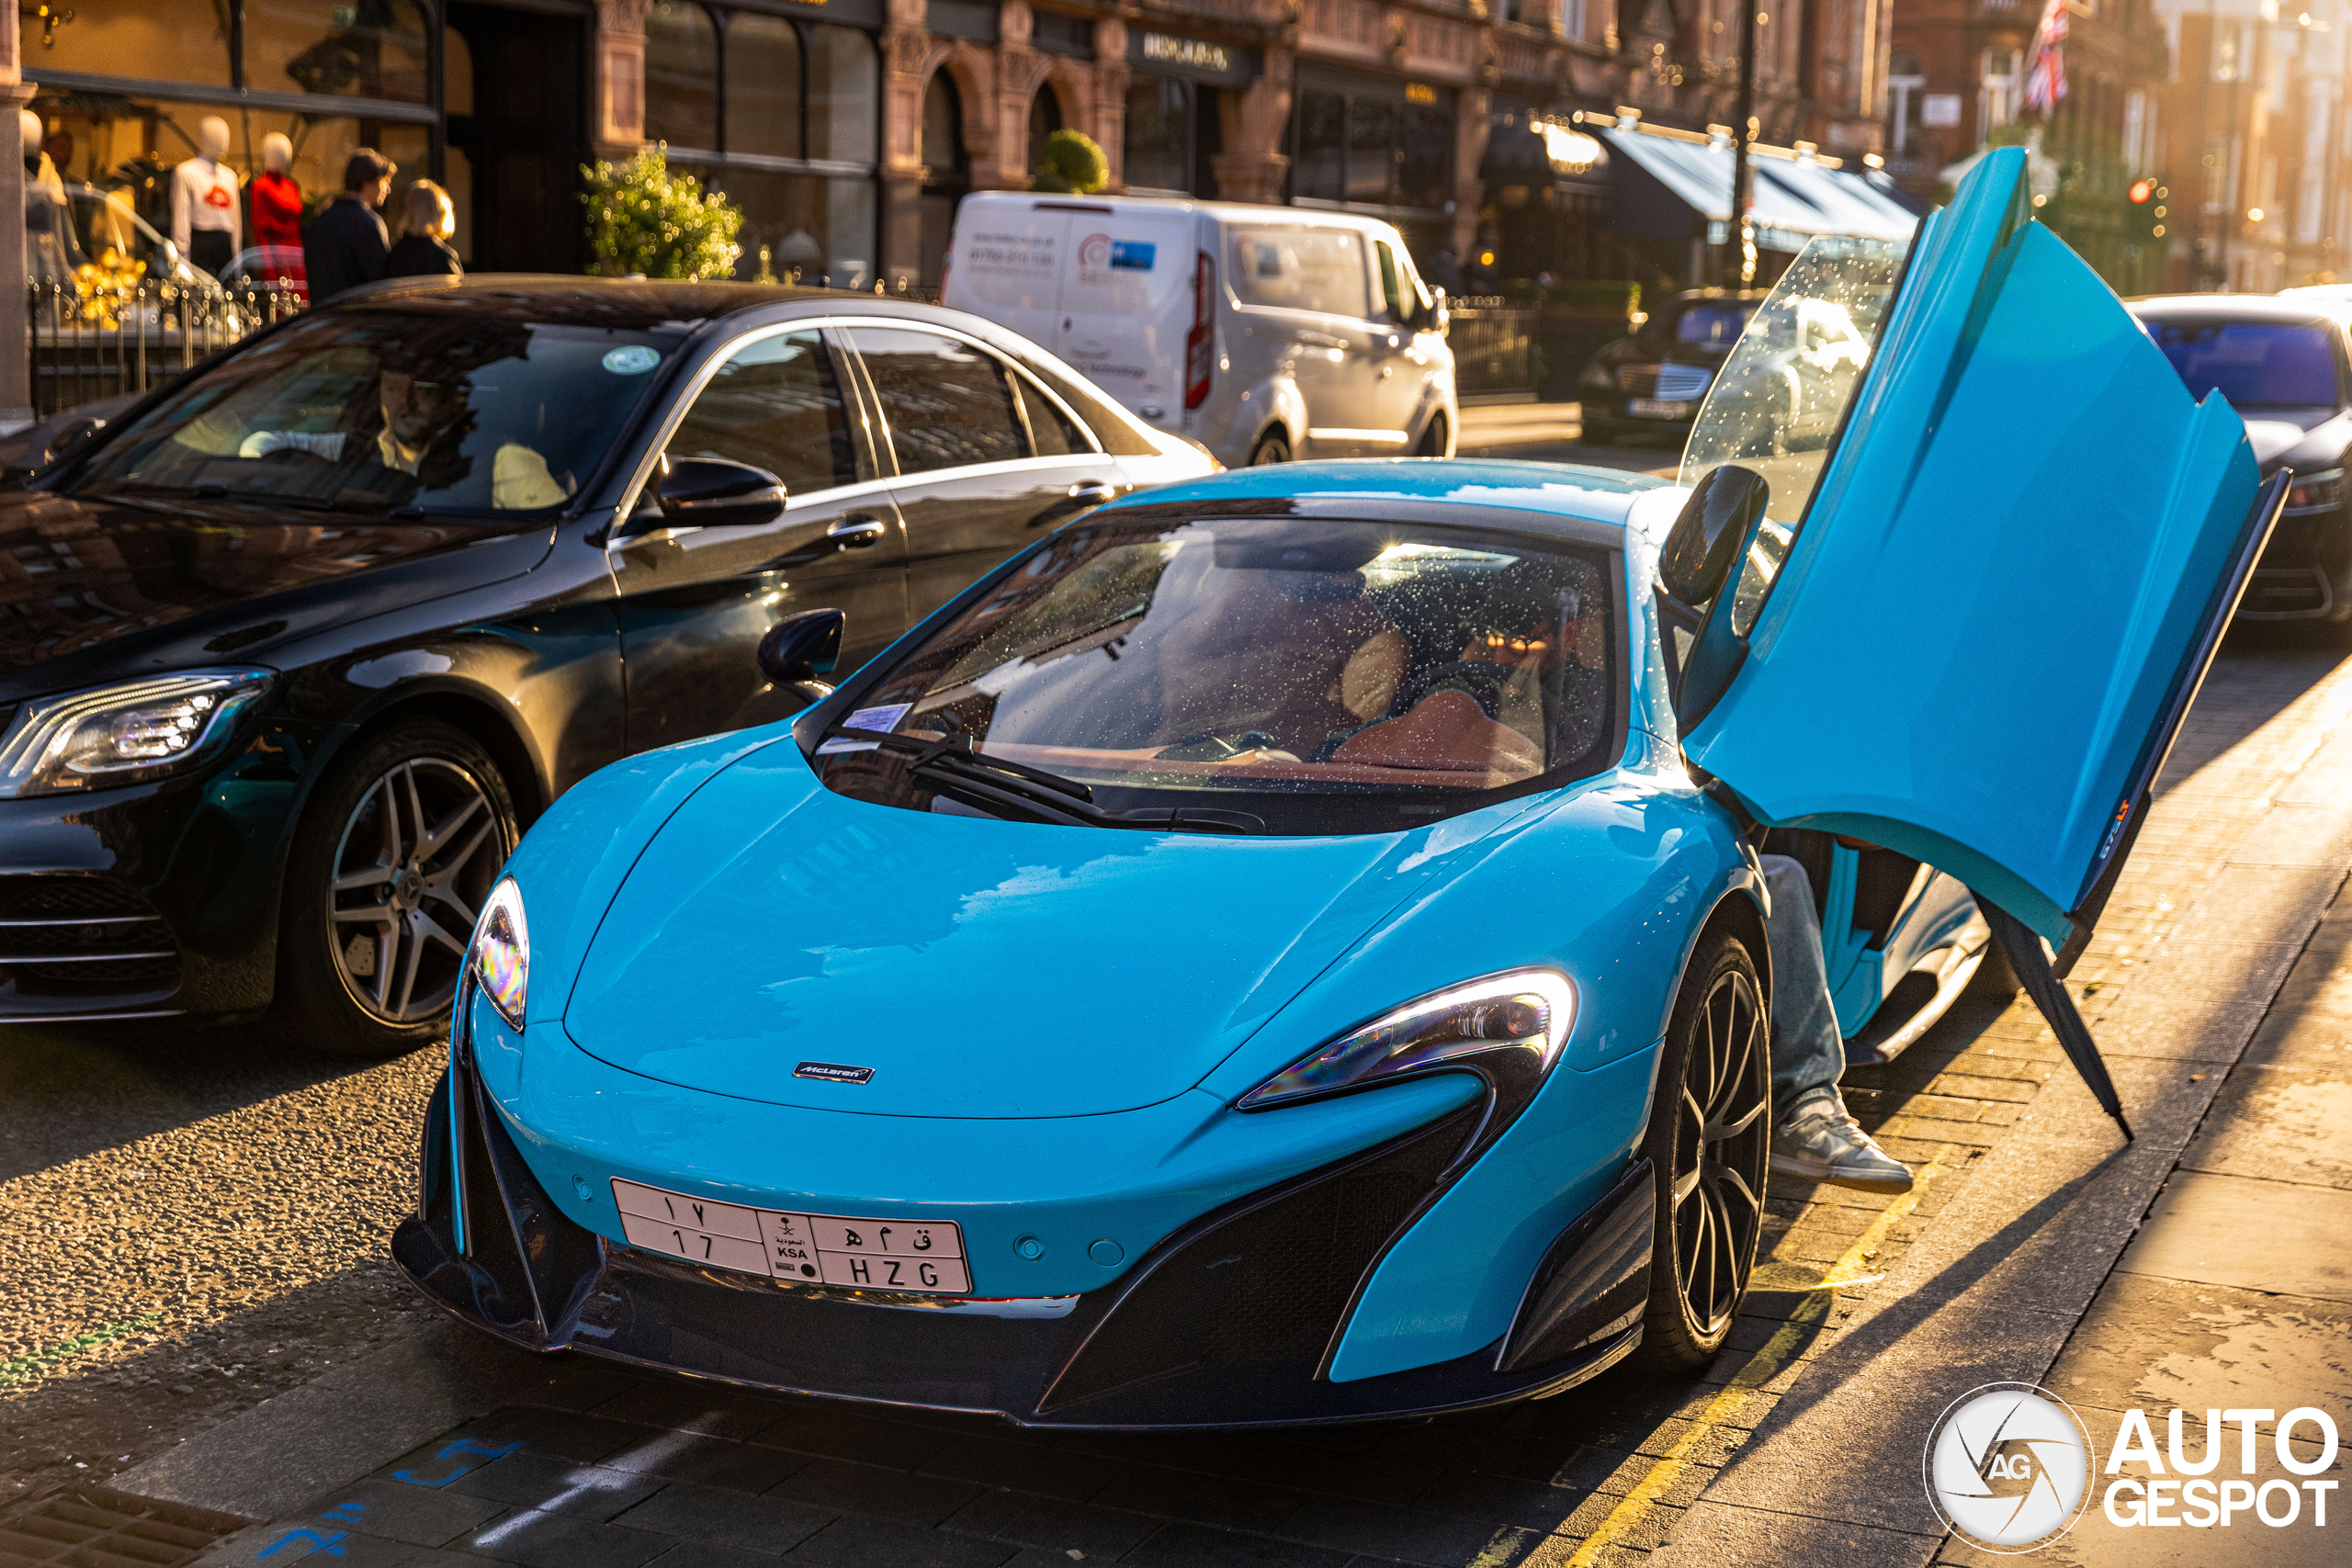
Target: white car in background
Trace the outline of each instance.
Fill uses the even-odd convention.
[[[1445,303],[1419,279],[1397,230],[1375,220],[1289,208],[1164,199],[983,192],[966,197],[957,214],[942,303],[989,319],[1047,347],[1155,428],[1200,443],[1228,467],[1326,457],[1452,456],[1459,425],[1453,356],[1444,338]]]

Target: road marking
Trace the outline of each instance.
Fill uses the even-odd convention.
[[[565,1478],[566,1489],[538,1503],[524,1506],[527,1508],[476,1536],[471,1544],[479,1548],[495,1547],[515,1532],[541,1520],[567,1504],[594,1492],[620,1489],[638,1477],[633,1473],[625,1480],[615,1481],[611,1465],[587,1467],[571,1472]],[[616,1459],[664,1460],[708,1437],[707,1433],[683,1430],[659,1435],[624,1451]],[[720,1414],[712,1410],[705,1417]]]
[[[1826,1321],[1838,1288],[1878,1280],[1882,1275],[1860,1276],[1855,1271],[1924,1197],[1929,1184],[1942,1168],[1945,1151],[1941,1147],[1919,1172],[1910,1190],[1899,1196],[1870,1224],[1808,1292],[1796,1312],[1739,1369],[1726,1385],[1581,1544],[1564,1559],[1541,1550],[1525,1560],[1526,1568],[1564,1562],[1565,1568],[1591,1568],[1602,1553],[1630,1531],[1657,1498],[1672,1489],[1689,1467],[1688,1456],[1702,1439],[1736,1413],[1752,1391],[1770,1382],[1798,1355],[1815,1329]],[[1567,1540],[1555,1536],[1552,1540],[1566,1549]]]
[[[0,1364],[0,1390],[12,1389],[72,1360],[86,1351],[132,1333],[161,1319],[164,1314],[158,1311],[89,1332],[33,1353]]]

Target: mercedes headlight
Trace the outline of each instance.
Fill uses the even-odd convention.
[[[1490,1077],[1508,1076],[1524,1082],[1541,1078],[1558,1057],[1573,1024],[1577,998],[1573,984],[1557,970],[1532,968],[1500,973],[1423,997],[1342,1035],[1260,1085],[1238,1102],[1238,1109],[1250,1111],[1440,1070],[1476,1070]]]
[[[262,702],[274,672],[256,669],[216,669],[184,671],[28,701],[0,741],[0,798],[51,795],[139,783],[179,770],[218,751],[232,735],[238,716]]]
[[[501,1016],[518,1033],[524,1029],[530,957],[529,941],[522,895],[514,879],[503,877],[492,889],[478,918],[467,957],[466,975],[477,985]]]

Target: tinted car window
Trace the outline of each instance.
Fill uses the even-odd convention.
[[[223,491],[229,495],[357,513],[411,507],[430,513],[546,509],[577,493],[652,386],[684,333],[534,322],[503,309],[405,307],[342,309],[302,319],[179,387],[98,453],[74,486],[78,492]]]
[[[1069,527],[956,616],[902,653],[856,700],[891,729],[923,739],[967,734],[980,751],[1082,781],[1114,806],[1204,806],[1249,811],[1282,832],[1368,831],[1468,808],[1505,791],[1584,776],[1613,756],[1619,679],[1610,571],[1603,553],[1483,530],[1297,519],[1172,518],[1165,513]],[[933,797],[886,752],[843,737],[819,750],[828,784],[846,793],[924,810]]]
[[[1676,320],[1674,336],[1677,343],[1714,349],[1728,349],[1743,331],[1755,307],[1752,303],[1725,302],[1696,304],[1685,309]]]
[[[2150,334],[2197,400],[2217,389],[2233,405],[2337,405],[2339,394],[2330,329],[2323,325],[2237,321],[2165,320],[2146,323]]]
[[[1038,456],[1068,456],[1092,452],[1094,446],[1052,399],[1024,377],[1015,377],[1015,384],[1027,415],[1035,447]]]
[[[1232,236],[1231,284],[1238,299],[1245,305],[1281,307],[1333,313],[1362,319],[1367,314],[1367,271],[1361,236],[1351,231],[1279,227],[1237,230]]]
[[[734,351],[698,396],[669,442],[671,456],[722,457],[775,472],[793,494],[853,483],[857,478],[847,416],[832,364],[819,333],[808,330],[763,338]]]
[[[894,328],[857,327],[851,333],[874,383],[902,473],[912,474],[956,467],[1015,459],[1030,456],[1005,369],[995,358],[962,342],[933,333]]]

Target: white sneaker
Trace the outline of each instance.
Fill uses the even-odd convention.
[[[1770,1165],[1773,1172],[1867,1191],[1893,1194],[1908,1191],[1914,1186],[1911,1169],[1886,1154],[1848,1112],[1835,1087],[1808,1090],[1776,1130],[1771,1142]]]

